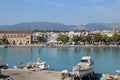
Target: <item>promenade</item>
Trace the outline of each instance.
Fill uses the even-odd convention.
[[[72,45],[58,44],[32,44],[28,45],[7,45],[7,47],[17,48],[18,46],[18,48],[21,47],[21,48],[26,47],[54,47],[59,48],[66,47],[70,48],[68,47],[113,47],[120,48],[120,45],[92,45],[88,44],[84,45]],[[0,47],[5,47],[2,45],[0,45]]]

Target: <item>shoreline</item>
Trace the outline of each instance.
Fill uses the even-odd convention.
[[[15,45],[9,46],[8,44],[7,48],[23,48],[21,47],[26,48],[24,47],[28,48],[26,47],[30,48],[34,47],[47,48],[73,48],[86,47],[94,47],[92,48],[97,47],[99,48],[100,47],[105,47],[112,48],[112,47],[116,48],[120,48],[120,45],[116,46],[118,45],[87,45],[89,44],[85,45],[69,45],[55,44],[49,44],[51,45],[45,44],[32,44],[28,45]],[[6,48],[2,45],[0,45],[0,48]]]

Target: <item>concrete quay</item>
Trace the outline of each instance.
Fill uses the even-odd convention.
[[[1,80],[74,80],[70,78],[72,77],[67,77],[63,79],[62,78],[61,72],[55,71],[49,71],[45,70],[37,71],[33,71],[26,69],[8,69],[4,70],[1,70],[0,79]],[[120,76],[115,76],[117,75],[113,76],[115,75],[105,74],[101,74],[97,73],[96,75],[96,72],[91,80],[102,80],[99,78],[106,78],[106,80],[120,80]],[[89,80],[87,78],[83,78],[82,80]]]
[[[51,71],[43,71],[45,70],[37,71],[38,72],[28,70],[20,69],[8,69],[4,70],[1,70],[2,76],[4,77],[0,77],[0,80],[5,80],[3,79],[8,77],[13,79],[14,80],[61,80],[61,72]]]

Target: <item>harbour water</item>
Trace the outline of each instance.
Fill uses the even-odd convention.
[[[78,47],[80,48],[0,48],[0,58],[2,58],[4,63],[9,65],[9,67],[13,67],[13,65],[18,65],[19,67],[20,63],[22,63],[27,64],[25,63],[37,61],[37,60],[40,56],[41,60],[42,60],[47,62],[50,66],[50,70],[60,71],[63,70],[68,69],[66,70],[72,71],[73,66],[75,66],[80,60],[82,56],[91,56],[93,60],[95,65],[94,70],[95,72],[100,73],[107,73],[114,74],[116,73],[115,70],[119,70],[120,68],[120,48],[108,47],[80,47],[82,48]]]

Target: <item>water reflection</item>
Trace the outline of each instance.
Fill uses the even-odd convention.
[[[61,50],[63,52],[68,53],[69,49],[70,48],[58,48],[58,50]]]
[[[27,62],[32,60],[32,57],[31,57],[32,53],[31,53],[31,48],[7,48],[7,49],[6,48],[0,48],[0,57],[3,59],[3,63],[5,63],[5,64],[9,64],[10,67],[12,67],[13,65],[19,65],[22,61],[24,63],[28,62]],[[9,63],[10,63],[10,64]]]
[[[75,52],[73,53],[79,53],[81,50],[81,48],[73,48],[71,49]]]

